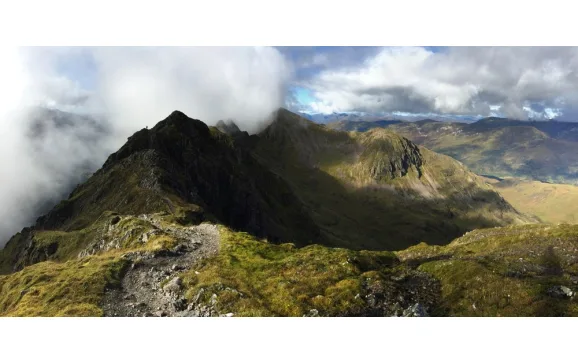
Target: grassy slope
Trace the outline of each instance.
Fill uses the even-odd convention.
[[[435,314],[440,315],[473,316],[578,316],[578,303],[575,299],[553,298],[548,293],[548,289],[558,285],[564,285],[576,291],[578,282],[578,225],[527,225],[500,228],[476,230],[456,240],[447,246],[428,246],[424,244],[410,248],[397,254],[402,261],[432,275],[441,281],[442,289],[442,303]]]
[[[48,261],[32,265],[19,272],[5,276],[0,275],[0,315],[5,316],[102,316],[102,311],[99,305],[105,289],[119,284],[123,269],[125,265],[123,260],[115,253],[59,263]]]
[[[221,226],[221,247],[218,256],[202,262],[200,266],[183,273],[184,283],[189,288],[188,298],[192,299],[200,289],[204,289],[204,298],[210,298],[215,291],[219,298],[219,309],[227,312],[232,311],[241,316],[300,316],[316,308],[322,315],[359,315],[366,303],[357,296],[367,291],[367,286],[387,286],[386,277],[399,261],[392,252],[354,251],[330,248],[317,245],[299,248],[292,244],[272,244],[245,233],[236,232]],[[172,235],[162,235],[157,231],[155,237],[145,242],[138,238],[144,233],[152,234],[147,222],[133,216],[116,216],[121,220],[110,225],[109,232],[97,239],[112,242],[108,250],[97,251],[95,255],[79,258],[75,256],[32,264],[15,273],[0,276],[0,316],[99,316],[103,313],[99,305],[107,288],[113,288],[119,284],[126,262],[122,257],[126,252],[146,250],[159,251],[171,248]],[[76,238],[67,237],[71,233],[47,231],[43,234],[60,237],[59,243],[64,251],[73,251],[67,245],[76,246]],[[184,227],[171,220],[169,215],[156,215],[165,224],[170,224],[172,228]],[[233,287],[236,291],[222,291],[222,286]],[[242,292],[242,298],[233,292]]]
[[[271,244],[247,234],[221,227],[221,246],[218,256],[201,262],[191,270],[182,273],[188,300],[210,301],[214,293],[217,297],[217,308],[220,313],[234,312],[236,316],[302,316],[314,309],[321,315],[362,315],[368,308],[366,298],[378,289],[386,302],[394,302],[398,295],[416,294],[416,289],[421,300],[435,303],[432,315],[473,316],[541,316],[578,315],[578,306],[575,299],[550,297],[548,288],[563,285],[576,291],[578,287],[578,225],[522,225],[509,227],[475,230],[445,246],[418,245],[396,253],[386,252],[358,251],[314,245],[298,248],[291,244]],[[106,289],[118,285],[125,263],[121,256],[127,251],[142,250],[159,250],[171,248],[159,240],[170,241],[170,236],[145,243],[135,238],[147,228],[132,216],[122,216],[112,234],[127,239],[110,250],[82,258],[70,258],[64,261],[47,261],[31,265],[16,273],[0,276],[0,316],[98,316],[102,314],[99,304]],[[403,277],[418,276],[419,274],[431,276],[440,282],[419,283]]]
[[[35,232],[32,238],[34,251],[43,251],[43,246],[55,244],[57,246],[48,261],[36,262],[25,262],[26,266],[18,272],[7,275],[0,275],[0,315],[7,316],[99,316],[103,314],[99,305],[105,289],[118,285],[126,262],[121,256],[128,251],[155,251],[171,249],[176,241],[171,235],[157,230],[148,222],[130,215],[121,215],[107,212],[91,225],[84,229],[70,232],[48,230]],[[166,224],[178,224],[173,215],[162,213],[157,215]],[[105,241],[107,245],[97,247],[95,252],[90,249]],[[141,238],[146,233],[151,237],[144,243]],[[79,258],[79,253],[84,250],[89,254]]]
[[[221,248],[218,256],[202,263],[198,268],[199,274],[192,271],[185,275],[184,283],[188,288],[187,298],[194,298],[203,288],[201,300],[209,300],[213,293],[218,295],[219,312],[233,312],[238,316],[302,316],[312,309],[316,309],[323,315],[334,316],[352,314],[362,309],[363,302],[358,296],[363,293],[363,285],[365,281],[372,278],[382,280],[384,276],[397,261],[394,253],[384,252],[355,251],[327,248],[319,245],[297,248],[292,244],[273,245],[256,239],[245,233],[235,232],[223,227],[221,231]],[[223,291],[223,286],[231,289]]]
[[[546,223],[578,223],[578,186],[571,185],[546,183],[535,181],[530,181],[507,179],[500,182],[494,180],[488,179],[504,198],[517,209],[522,212],[536,216]]]

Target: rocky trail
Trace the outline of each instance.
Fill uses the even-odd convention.
[[[124,257],[132,262],[121,283],[122,288],[106,291],[102,306],[105,316],[121,317],[152,316],[208,316],[211,312],[200,312],[191,305],[187,305],[182,288],[182,280],[178,276],[182,271],[189,270],[196,261],[215,255],[218,251],[219,245],[219,235],[218,226],[211,224],[201,224],[196,226],[181,228],[165,228],[164,231],[177,238],[178,244],[172,250],[157,252],[135,252],[127,253]],[[143,215],[141,217],[152,223],[156,228],[161,229],[153,219]]]

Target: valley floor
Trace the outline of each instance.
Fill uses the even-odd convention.
[[[556,224],[559,223],[569,223],[573,224],[578,223],[578,185],[548,183],[537,181],[523,180],[510,178],[499,181],[495,179],[486,178],[487,182],[493,185],[506,200],[520,212],[536,216],[544,222]]]

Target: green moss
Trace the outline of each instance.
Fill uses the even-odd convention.
[[[257,240],[248,234],[236,232],[221,228],[221,247],[219,255],[207,261],[184,276],[184,284],[188,286],[187,297],[192,300],[203,288],[202,300],[208,300],[214,292],[218,298],[218,309],[223,312],[234,312],[240,316],[301,316],[313,309],[318,309],[321,314],[331,316],[347,314],[356,310],[363,302],[355,297],[362,292],[362,273],[371,270],[382,270],[395,264],[397,260],[391,252],[356,252],[343,249],[330,248],[314,245],[303,248],[295,248],[292,244],[272,245],[266,242]]]
[[[578,265],[576,259],[578,236],[578,226],[568,225],[549,226],[537,225],[514,226],[473,231],[443,247],[434,247],[422,244],[397,253],[402,262],[415,266],[420,270],[430,274],[440,281],[442,290],[441,304],[435,315],[470,316],[574,316],[578,311],[578,304],[575,300],[554,297],[548,293],[548,289],[561,285],[569,287],[574,291],[578,288],[572,280],[578,273]]]
[[[85,246],[89,242],[90,242],[97,233],[92,229],[83,229],[81,230],[70,233],[62,231],[41,231],[35,232],[33,239],[36,251],[43,250],[50,252],[53,248],[54,250],[53,254],[49,254],[48,258],[55,260],[62,261],[75,257]]]
[[[559,316],[574,315],[578,307],[574,301],[549,296],[547,291],[549,287],[560,285],[570,285],[569,279],[546,277],[521,277],[511,278],[504,275],[499,266],[504,262],[497,262],[492,268],[474,261],[460,260],[449,260],[447,261],[436,261],[424,263],[419,269],[432,275],[441,281],[442,287],[441,305],[434,314],[440,315],[463,316]]]
[[[102,316],[102,311],[99,306],[106,287],[113,287],[119,284],[122,274],[127,262],[114,255],[108,254],[101,256],[95,256],[79,260],[72,260],[64,263],[48,262],[39,263],[25,268],[21,271],[8,276],[0,276],[0,315],[5,316]]]

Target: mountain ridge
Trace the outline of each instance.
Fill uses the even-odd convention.
[[[233,228],[275,241],[292,241],[301,246],[316,242],[333,246],[345,245],[350,248],[369,248],[381,250],[410,245],[426,239],[434,231],[433,243],[442,243],[464,232],[466,228],[452,223],[445,227],[435,227],[435,218],[451,219],[464,214],[472,203],[495,206],[499,214],[486,210],[491,219],[480,224],[473,218],[465,225],[483,227],[517,219],[521,222],[525,219],[492,192],[478,202],[467,196],[458,196],[453,189],[448,211],[437,209],[435,201],[428,202],[427,197],[445,198],[438,190],[439,181],[431,173],[422,178],[420,149],[408,140],[391,133],[371,132],[355,136],[330,130],[281,108],[271,124],[257,136],[234,132],[234,137],[176,111],[150,129],[142,129],[131,136],[119,150],[109,156],[101,169],[45,215],[37,219],[35,226],[12,238],[3,252],[4,272],[10,267],[20,269],[28,262],[47,258],[58,253],[58,245],[51,245],[29,259],[21,257],[34,250],[34,231],[56,230],[68,232],[86,229],[108,211],[123,214],[137,214],[162,213],[172,215],[181,222],[219,221]],[[370,237],[383,234],[377,221],[359,236],[350,236],[342,229],[337,237],[327,223],[344,212],[338,195],[356,205],[358,199],[366,200],[371,208],[362,214],[384,215],[410,228],[414,218],[429,220],[421,229],[395,228],[394,223],[385,230],[400,241]],[[320,197],[312,197],[300,173],[319,178]],[[399,202],[409,211],[396,214],[393,201]],[[289,170],[279,167],[279,163],[295,168],[297,179]],[[323,191],[324,187],[336,194],[332,198]],[[333,165],[323,172],[319,167],[328,163]],[[470,188],[486,190],[485,186],[473,184]],[[360,246],[352,238],[368,241]],[[463,168],[453,162],[445,162],[455,166],[460,172]],[[452,206],[460,204],[459,208],[450,213]],[[354,174],[344,178],[343,171]],[[437,156],[431,160],[447,160]],[[18,253],[6,254],[15,249]]]
[[[238,132],[230,125],[227,134],[176,111],[150,129],[139,130],[105,161],[104,166],[47,214],[12,238],[0,254],[0,315],[17,316],[396,316],[576,315],[578,306],[570,297],[578,287],[572,277],[577,276],[574,244],[575,226],[534,224],[507,204],[495,190],[457,161],[424,148],[389,130],[377,129],[366,132],[340,132],[315,124],[283,109],[278,111],[273,122],[256,136]]]
[[[578,183],[578,124],[563,122],[539,122],[523,121],[495,118],[486,118],[470,124],[453,122],[400,123],[386,127],[431,150],[448,155],[461,161],[476,173],[482,175],[493,175],[501,178],[508,177],[526,178],[559,183]],[[364,128],[370,129],[380,127],[369,123],[364,123]],[[344,125],[332,125],[339,130]]]

